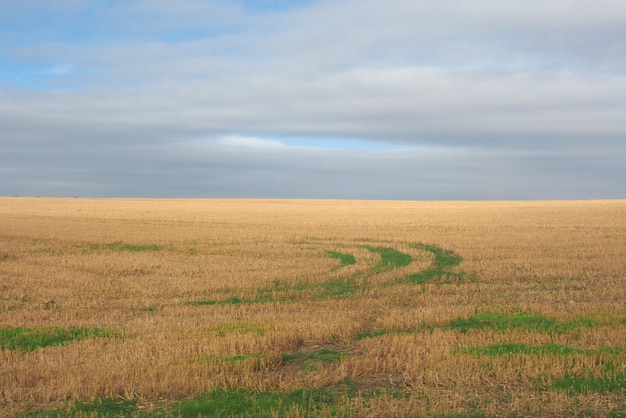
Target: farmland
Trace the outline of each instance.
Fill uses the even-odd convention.
[[[416,202],[300,200],[194,200],[5,198],[0,198],[0,415],[15,416],[199,416],[493,416],[626,415],[626,201],[474,202]]]

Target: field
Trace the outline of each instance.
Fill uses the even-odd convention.
[[[70,199],[0,197],[0,416],[392,416],[626,416],[626,201],[482,202],[394,202],[374,201]]]

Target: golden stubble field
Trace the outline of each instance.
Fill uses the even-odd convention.
[[[0,335],[0,415],[12,415],[104,398],[137,400],[137,413],[165,410],[172,404],[217,389],[244,389],[249,393],[289,393],[306,387],[337,395],[329,403],[291,406],[285,415],[406,416],[437,414],[534,415],[538,416],[626,414],[626,201],[458,202],[434,202],[259,200],[64,199],[0,197],[0,330],[10,330]],[[8,333],[20,328],[32,333],[69,329],[95,330],[93,335],[59,344],[21,349]]]

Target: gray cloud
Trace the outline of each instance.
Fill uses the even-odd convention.
[[[485,199],[570,198],[585,190],[585,198],[601,198],[622,186],[622,179],[617,175],[626,156],[608,156],[600,151],[593,157],[573,153],[548,156],[537,153],[521,155],[514,152],[500,153],[462,148],[431,148],[383,151],[314,149],[280,146],[257,147],[208,141],[199,141],[180,145],[165,144],[159,147],[118,146],[106,152],[71,154],[32,153],[26,160],[27,172],[16,160],[14,172],[4,173],[0,186],[11,194],[23,194],[24,189],[38,195],[47,187],[64,195],[101,196],[113,194],[119,196],[157,196],[164,195],[176,197],[293,197],[383,199]]]
[[[0,80],[0,194],[60,195],[319,197],[417,199],[625,198],[626,152],[626,7],[622,1],[497,2],[493,0],[430,2],[354,0],[305,2],[286,8],[221,1],[186,0],[173,9],[170,1],[96,2],[81,0],[59,2],[47,31],[28,34],[38,16],[46,16],[42,1],[26,0],[18,5],[10,25],[0,35],[0,49],[12,69],[29,75],[31,88]],[[401,150],[348,150],[277,146],[261,141],[300,139],[348,138],[398,146]],[[230,134],[260,139],[240,142],[224,141]],[[9,15],[0,13],[0,23],[9,23]]]

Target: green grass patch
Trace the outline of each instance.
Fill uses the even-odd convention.
[[[514,343],[501,343],[483,347],[471,347],[460,349],[457,351],[473,355],[482,356],[496,356],[519,355],[569,355],[583,353],[583,349],[554,344],[538,345],[533,345]]]
[[[72,415],[87,415],[85,416],[95,415],[103,417],[121,417],[138,412],[137,403],[137,399],[126,399],[120,398],[116,399],[110,398],[102,398],[89,402],[83,402],[75,403],[71,408]]]
[[[419,245],[418,248],[422,248],[424,251],[431,252],[435,257],[432,268],[422,272],[413,274],[402,280],[402,282],[406,282],[414,284],[423,284],[434,278],[441,277],[459,279],[463,279],[468,276],[467,274],[452,272],[447,269],[458,266],[462,261],[462,257],[454,253],[453,251],[431,246]]]
[[[616,323],[612,314],[600,314],[587,317],[574,317],[570,319],[561,321],[540,315],[530,314],[519,311],[506,314],[490,312],[477,313],[467,318],[459,318],[445,324],[426,326],[414,329],[380,330],[362,332],[357,335],[356,339],[372,338],[390,334],[408,334],[417,332],[432,331],[436,329],[449,330],[457,330],[463,333],[473,330],[493,330],[497,332],[502,332],[514,330],[522,330],[547,334],[561,334],[581,328],[589,328],[602,325],[612,325]],[[599,349],[598,353],[608,353],[621,352],[622,347],[612,348],[606,348]],[[506,351],[507,347],[503,346],[492,349]],[[509,349],[514,350],[523,348],[510,345]],[[482,349],[477,347],[476,355]]]
[[[326,251],[326,253],[330,258],[339,259],[340,261],[340,266],[338,267],[342,267],[356,264],[356,259],[354,255],[350,254],[342,253],[335,251]]]
[[[356,335],[356,339],[359,340],[369,338],[374,338],[382,336],[389,334],[412,334],[418,331],[417,330],[411,329],[398,329],[394,330],[379,330],[362,332]]]
[[[408,254],[400,252],[388,247],[381,247],[363,246],[367,251],[378,253],[381,258],[375,269],[376,274],[377,273],[394,268],[400,268],[408,266],[413,260],[412,256]]]
[[[349,354],[339,352],[334,350],[326,349],[321,349],[319,350],[306,352],[288,353],[283,353],[281,356],[283,362],[304,361],[311,360],[309,361],[331,362],[335,362],[350,356]]]
[[[277,301],[281,299],[284,295],[283,292],[282,287],[286,287],[284,283],[279,281],[275,281],[272,287],[266,288],[259,288],[256,290],[255,303],[267,303]]]
[[[64,408],[55,410],[35,411],[16,415],[16,417],[43,418],[82,417],[105,417],[109,418],[118,417],[132,417],[167,416],[164,414],[149,414],[142,413],[138,410],[137,399],[111,398],[100,398],[87,402],[76,402],[69,405]]]
[[[107,251],[119,251],[142,252],[149,252],[160,251],[162,248],[162,246],[156,245],[131,245],[119,243],[108,243],[106,244],[94,244],[90,246],[90,249],[94,251],[100,251],[104,250]]]
[[[463,261],[462,257],[450,250],[439,248],[437,247],[425,245],[421,247],[426,251],[431,252],[435,257],[434,265],[436,269],[444,269],[457,266]]]
[[[484,312],[475,314],[467,318],[459,318],[441,327],[447,330],[458,330],[463,333],[472,330],[490,329],[501,332],[516,329],[523,329],[531,331],[546,332],[553,330],[558,321],[544,316],[518,312],[510,314],[503,314],[491,312]]]
[[[466,318],[459,318],[445,325],[435,327],[447,330],[458,330],[463,333],[472,330],[490,329],[499,332],[518,329],[535,332],[553,334],[561,334],[578,328],[587,327],[593,327],[601,323],[596,317],[575,317],[571,319],[562,321],[540,315],[525,313],[517,310],[517,312],[506,314],[490,312],[478,313]]]
[[[225,305],[233,305],[248,304],[256,302],[250,299],[245,299],[234,296],[232,297],[221,300],[207,300],[195,301],[187,303],[187,305],[194,306],[203,306],[220,305],[224,306]]]
[[[588,355],[617,354],[626,353],[626,346],[590,348],[581,348],[555,344],[533,345],[517,343],[501,343],[483,347],[472,347],[462,348],[457,351],[478,356],[496,356],[519,355],[572,355],[579,354]]]
[[[295,413],[302,417],[319,417],[324,410],[324,416],[346,416],[334,405],[337,397],[333,392],[329,392],[322,389],[309,389],[305,388],[289,392],[254,392],[246,390],[228,390],[218,389],[190,400],[183,401],[174,407],[172,411],[174,416],[189,417],[207,416],[224,417],[261,417],[284,416]]]
[[[580,374],[568,374],[563,377],[552,382],[549,388],[553,390],[565,391],[570,394],[606,393],[620,391],[626,388],[626,371],[623,363],[617,364],[611,361],[604,365],[602,369],[598,372],[587,371]]]
[[[303,388],[288,392],[260,392],[243,389],[216,389],[189,399],[181,400],[170,406],[158,406],[150,412],[140,410],[137,399],[103,398],[85,402],[74,402],[61,409],[36,411],[15,415],[17,417],[86,417],[167,417],[194,418],[201,417],[245,417],[266,418],[280,416],[297,416],[302,418],[333,417],[350,417],[365,416],[367,411],[344,405],[346,400],[361,396],[365,399],[384,395],[396,398],[406,398],[407,394],[403,392],[386,390],[360,391],[356,382],[344,381],[331,390]]]
[[[284,363],[294,363],[298,365],[297,370],[311,372],[319,370],[320,365],[327,363],[332,363],[337,362],[344,358],[352,356],[351,355],[328,349],[322,349],[313,351],[292,353],[282,353],[281,358]]]
[[[187,303],[187,305],[194,306],[209,306],[216,305],[220,303],[220,301],[216,300],[203,300],[199,301],[195,301]]]
[[[0,348],[3,349],[25,351],[33,351],[43,347],[63,345],[75,341],[95,337],[110,337],[118,335],[112,331],[96,328],[76,328],[47,327],[45,328],[0,328]]]
[[[355,279],[341,279],[339,280],[308,284],[301,284],[294,286],[294,290],[301,290],[315,289],[316,292],[314,298],[320,299],[331,298],[339,298],[346,297],[364,289],[364,287],[360,286]]]

